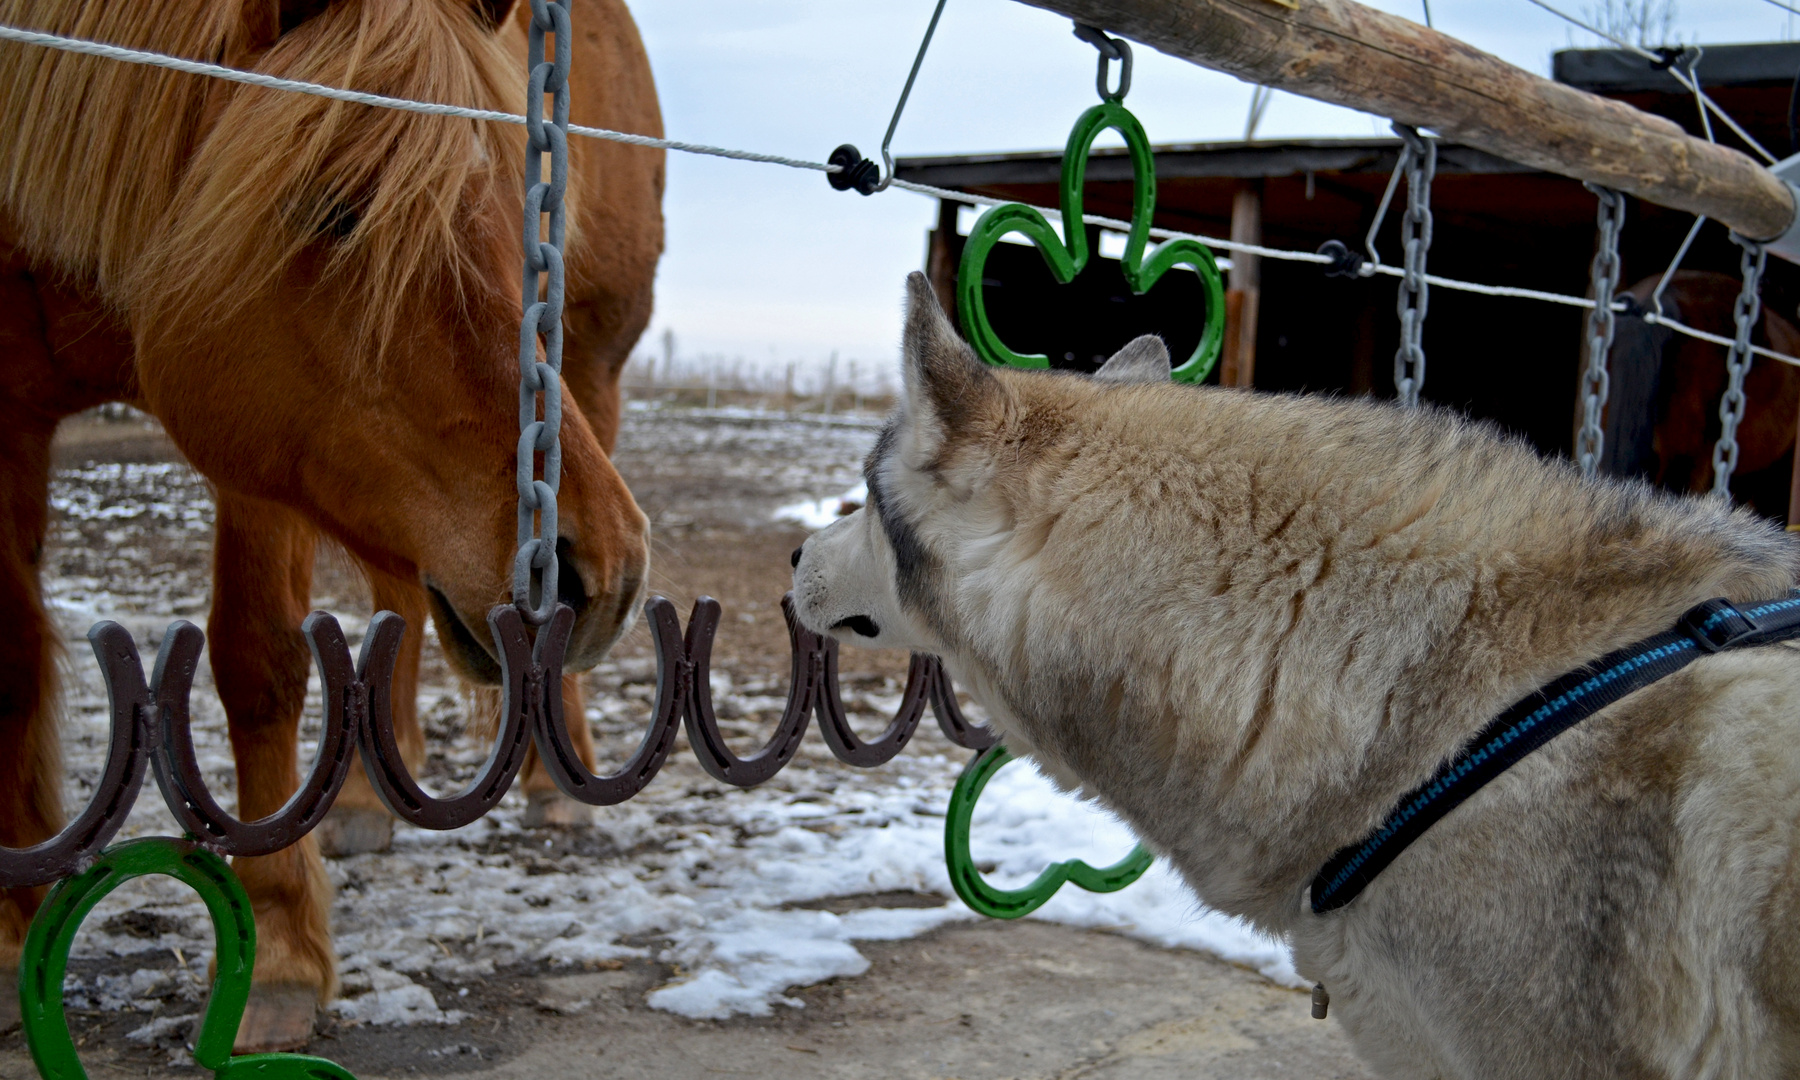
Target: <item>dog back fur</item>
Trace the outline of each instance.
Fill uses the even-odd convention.
[[[1749,513],[1710,499],[1676,498],[1635,483],[1584,480],[1573,467],[1447,412],[1146,382],[1141,344],[1106,378],[987,369],[957,340],[920,275],[910,280],[904,403],[867,463],[870,506],[809,539],[795,574],[801,621],[852,641],[933,652],[989,711],[1009,747],[1122,815],[1210,904],[1291,941],[1301,973],[1323,981],[1361,1053],[1389,1077],[1777,1077],[1800,1069],[1800,935],[1795,932],[1800,804],[1800,654],[1784,645],[1707,658],[1588,719],[1490,784],[1410,847],[1353,905],[1322,917],[1309,912],[1305,888],[1327,857],[1373,830],[1398,801],[1503,708],[1555,676],[1671,626],[1688,607],[1715,595],[1743,603],[1784,593],[1796,582],[1796,544]]]

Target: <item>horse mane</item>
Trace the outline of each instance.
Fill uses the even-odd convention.
[[[517,279],[493,280],[494,244],[517,246],[516,228],[476,227],[486,206],[518,207],[524,132],[515,126],[381,109],[24,45],[0,45],[0,215],[31,254],[65,273],[94,281],[105,301],[130,317],[141,346],[147,335],[167,342],[220,325],[247,305],[283,286],[302,259],[311,281],[345,285],[344,327],[380,355],[397,329],[409,294],[429,287],[440,302],[447,287],[460,303]],[[413,99],[521,113],[523,77],[496,34],[462,0],[366,0],[328,5],[259,53],[250,42],[243,0],[0,0],[0,21],[308,81]]]

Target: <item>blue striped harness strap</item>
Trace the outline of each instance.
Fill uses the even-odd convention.
[[[1346,906],[1415,839],[1475,792],[1555,736],[1630,693],[1678,671],[1706,654],[1758,646],[1800,637],[1800,589],[1789,596],[1740,609],[1720,597],[1690,608],[1671,630],[1622,649],[1548,683],[1498,715],[1425,782],[1404,796],[1379,828],[1363,840],[1336,853],[1317,874],[1311,885],[1311,909],[1318,914]]]

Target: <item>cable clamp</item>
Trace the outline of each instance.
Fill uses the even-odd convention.
[[[1650,61],[1651,69],[1657,71],[1669,71],[1689,52],[1687,47],[1661,46],[1652,50],[1658,57]]]
[[[854,190],[865,196],[871,195],[880,189],[881,170],[873,161],[861,155],[859,150],[853,144],[843,144],[836,148],[827,159],[827,164],[838,167],[837,171],[827,173],[827,180],[832,188],[839,191]]]
[[[1328,277],[1356,278],[1368,275],[1364,273],[1365,260],[1361,253],[1351,250],[1342,240],[1330,239],[1320,246],[1317,253],[1330,258],[1331,262],[1323,267],[1323,273]]]

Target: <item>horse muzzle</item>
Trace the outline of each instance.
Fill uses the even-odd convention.
[[[585,671],[599,662],[631,626],[645,593],[648,567],[648,528],[646,523],[639,542],[617,560],[617,566],[600,582],[590,583],[595,575],[583,572],[586,568],[579,557],[568,551],[568,541],[558,540],[559,565],[558,598],[574,610],[576,621],[565,660],[565,670]]]
[[[647,542],[619,560],[619,568],[602,583],[584,567],[567,539],[558,540],[557,601],[573,609],[576,619],[564,664],[566,671],[583,671],[597,664],[630,627],[645,590],[648,546]],[[498,685],[502,679],[495,646],[486,627],[487,611],[462,611],[445,591],[427,577],[424,581],[440,643],[450,664],[462,677],[481,684]]]

